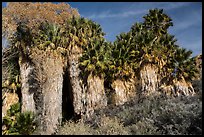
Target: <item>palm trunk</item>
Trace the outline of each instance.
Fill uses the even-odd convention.
[[[24,58],[22,57],[19,62],[20,69],[21,85],[22,102],[21,110],[22,112],[29,111],[33,112],[35,113],[36,111],[34,98],[35,88],[34,86],[30,86],[34,84],[32,79],[34,79],[33,75],[34,71],[34,67],[30,62],[26,62]]]
[[[191,96],[195,95],[195,92],[193,87],[191,83],[190,82],[186,82],[183,77],[181,80],[177,81],[178,80],[173,80],[173,83],[170,85],[162,84],[164,85],[160,86],[160,91],[166,94],[167,95],[173,96],[176,97],[183,95],[186,96]]]
[[[94,110],[97,109],[102,108],[106,106],[107,106],[107,98],[105,93],[104,84],[104,78],[100,78],[99,76],[93,76],[91,73],[88,77],[87,82],[87,93],[86,97],[87,95],[86,101],[87,99],[86,113],[86,117],[89,117],[92,113],[93,115]]]
[[[114,81],[113,81],[112,85],[111,85],[114,90],[114,92],[112,96],[112,103],[117,105],[121,105],[125,103],[126,101],[127,103],[127,95],[126,91],[127,93],[126,88],[124,82],[124,81],[118,79]]]
[[[70,82],[73,95],[73,103],[74,111],[76,115],[82,118],[88,118],[94,111],[94,109],[100,108],[107,105],[107,99],[105,94],[104,85],[104,79],[97,76],[93,76],[92,74],[89,75],[87,79],[87,86],[85,86],[85,84],[80,75],[81,69],[80,71],[79,64],[79,59],[82,55],[82,51],[79,47],[75,46],[73,46],[69,55],[68,63],[69,65],[69,69],[68,67],[69,72]]]
[[[182,95],[187,96],[191,96],[195,95],[195,92],[193,87],[191,83],[190,82],[186,82],[184,78],[182,78],[182,79],[178,81],[174,81],[175,91],[174,91],[178,97],[179,96]]]
[[[32,55],[30,56],[31,60],[32,63],[30,63],[26,62],[27,66],[23,65],[24,64],[20,65],[21,69],[21,78],[23,78],[22,85],[23,83],[22,90],[22,102],[23,110],[21,111],[34,110],[35,113],[37,117],[38,123],[38,130],[39,134],[53,134],[57,128],[57,126],[61,123],[62,115],[62,96],[63,74],[63,67],[64,65],[61,58],[52,51],[48,50],[44,51],[33,49]],[[28,108],[30,104],[31,108]]]
[[[158,87],[159,82],[159,78],[157,73],[157,69],[154,65],[150,64],[144,64],[141,69],[140,71],[141,89],[142,94],[147,95],[149,95],[153,93],[156,93],[156,91]]]
[[[117,105],[121,105],[128,101],[132,98],[135,97],[136,93],[136,84],[137,80],[132,78],[128,81],[124,81],[119,79],[116,79],[114,82],[113,80],[112,87],[114,90],[114,92],[112,96],[113,101],[112,103]]]
[[[196,68],[197,68],[199,72],[196,76],[197,77],[192,80],[202,80],[202,54],[198,55],[196,57],[195,65],[196,63]]]
[[[68,60],[69,68],[68,68],[70,80],[71,87],[73,95],[73,105],[75,114],[79,115],[80,116],[84,114],[85,112],[84,106],[85,102],[85,88],[82,80],[80,76],[80,71],[81,71],[79,67],[79,58],[80,58],[82,54],[81,54],[82,52],[80,48],[74,45],[70,51]]]
[[[169,96],[175,96],[176,94],[175,95],[175,90],[174,85],[168,85],[164,84],[159,87],[159,91],[162,93],[164,93],[164,95]]]

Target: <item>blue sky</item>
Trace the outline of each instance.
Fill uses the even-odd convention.
[[[202,53],[202,2],[68,2],[73,8],[77,8],[79,12],[82,17],[88,18],[98,23],[102,26],[103,30],[106,34],[105,38],[109,41],[114,41],[117,35],[123,32],[128,32],[133,24],[136,22],[143,22],[143,16],[148,13],[148,9],[159,8],[164,9],[164,12],[172,18],[174,25],[173,27],[169,28],[169,33],[175,36],[178,40],[177,44],[181,45],[180,46],[193,51],[193,56],[197,55]],[[2,6],[7,5],[3,1]]]

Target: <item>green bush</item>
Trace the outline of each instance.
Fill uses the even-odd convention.
[[[10,109],[7,111],[7,115],[3,117],[2,134],[5,135],[28,135],[32,134],[35,129],[36,125],[34,117],[34,114],[32,112],[28,112],[20,113],[20,103],[15,103],[17,104],[12,105]]]
[[[34,121],[35,120],[34,117],[33,113],[29,112],[23,112],[25,113],[20,113],[20,114],[17,118],[17,125],[16,129],[17,128],[19,133],[23,135],[29,135],[33,133],[35,129],[36,125]]]

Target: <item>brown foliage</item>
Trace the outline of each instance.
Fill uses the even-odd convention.
[[[19,102],[19,98],[17,94],[16,93],[12,93],[8,92],[8,90],[7,88],[7,92],[3,93],[2,94],[2,98],[4,98],[2,106],[2,120],[5,115],[6,115],[8,109],[9,111],[10,107],[10,106],[14,104]]]
[[[6,32],[10,34],[16,31],[17,23],[22,22],[23,22],[27,23],[30,28],[33,29],[39,25],[42,22],[46,21],[51,23],[62,24],[69,18],[73,16],[79,16],[77,9],[71,8],[69,4],[62,3],[58,4],[54,4],[50,2],[46,2],[42,3],[38,2],[32,3],[34,2],[10,2],[12,3],[8,3],[8,6],[2,10],[2,25],[3,31],[1,32]],[[8,29],[9,27],[9,31]]]

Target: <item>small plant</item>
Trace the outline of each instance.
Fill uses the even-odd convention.
[[[29,135],[34,131],[36,126],[34,122],[34,117],[33,113],[29,112],[24,112],[26,113],[19,113],[21,114],[17,117],[16,121],[17,119],[17,129],[18,129],[20,134]]]
[[[36,124],[35,123],[34,116],[32,112],[28,112],[20,113],[20,103],[15,103],[17,104],[12,105],[10,109],[7,111],[7,115],[4,117],[3,118],[2,134],[5,135],[30,135],[35,129]]]

